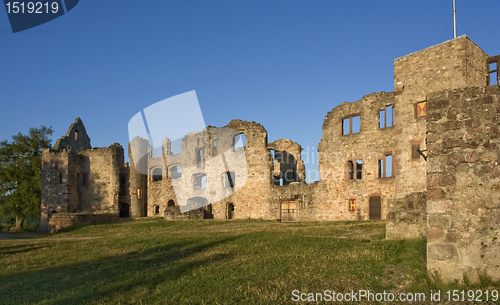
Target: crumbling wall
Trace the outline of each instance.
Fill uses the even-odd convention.
[[[54,144],[53,150],[58,151],[68,149],[74,152],[84,150],[91,149],[90,138],[87,134],[84,124],[80,118],[76,118],[74,122],[70,127],[66,135],[57,140],[55,146]]]
[[[119,220],[118,215],[114,214],[98,214],[76,213],[59,213],[52,216],[49,221],[49,233],[54,233],[58,231],[63,228],[83,224],[97,224],[109,222],[115,222]]]
[[[272,169],[274,184],[279,185],[280,183],[280,179],[282,179],[283,185],[287,185],[293,182],[305,181],[305,166],[301,158],[302,147],[297,143],[287,139],[280,139],[268,144],[267,145],[268,149],[273,150],[275,158]]]
[[[205,209],[201,208],[196,209],[183,213],[181,213],[179,208],[180,207],[177,206],[173,207],[169,207],[165,208],[163,215],[165,220],[178,220],[197,219],[205,219]]]
[[[390,199],[388,201],[387,211],[386,234],[386,239],[403,239],[422,238],[426,237],[427,227],[426,200],[426,192],[421,192],[419,193],[412,193],[404,198]]]
[[[313,219],[322,220],[370,220],[370,198],[380,197],[381,205],[380,219],[385,219],[387,199],[394,197],[395,177],[379,177],[379,160],[395,153],[395,138],[393,125],[379,129],[379,112],[390,105],[394,105],[393,93],[380,92],[368,95],[356,102],[341,104],[328,113],[323,124],[323,136],[318,146],[318,157],[321,182],[316,183],[314,199],[316,212]],[[359,115],[360,120],[359,132],[343,134],[343,120]],[[361,161],[360,176],[356,176],[356,161]],[[349,162],[353,162],[354,169],[353,177],[349,176]],[[350,209],[350,200],[354,200],[355,208]]]
[[[79,206],[82,211],[91,211],[97,213],[118,213],[119,202],[120,174],[120,167],[123,167],[124,162],[123,157],[123,148],[118,144],[114,144],[107,148],[99,148],[91,149],[79,152],[78,191],[80,202]]]
[[[430,272],[437,272],[442,279],[447,282],[457,280],[462,281],[465,275],[473,282],[478,282],[480,275],[486,275],[496,280],[500,280],[500,244],[498,240],[500,233],[500,170],[498,149],[500,142],[499,130],[500,118],[500,88],[496,86],[476,87],[450,91],[450,90],[428,94],[427,137],[428,158],[427,165],[427,220],[428,224],[427,267]]]

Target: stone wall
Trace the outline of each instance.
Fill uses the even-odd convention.
[[[318,148],[318,157],[321,182],[316,184],[314,198],[316,212],[313,219],[322,220],[370,220],[369,203],[371,197],[381,197],[381,218],[385,219],[387,200],[394,197],[395,174],[393,169],[391,177],[379,177],[379,160],[385,159],[387,155],[395,155],[395,141],[394,126],[379,128],[379,111],[386,109],[386,106],[394,105],[393,93],[379,92],[365,96],[359,101],[349,103],[345,102],[330,111],[325,118],[323,125],[323,135]],[[359,132],[343,134],[343,120],[359,115],[360,125]],[[354,177],[349,177],[349,162],[353,162]],[[352,198],[356,201],[354,210],[349,210],[349,202]],[[356,175],[358,161],[362,162],[360,177]]]
[[[205,219],[205,215],[207,212],[204,208],[200,208],[183,213],[181,213],[179,208],[180,207],[177,206],[173,207],[169,207],[165,208],[163,215],[164,215],[164,219],[169,220],[177,220],[198,219]]]
[[[448,90],[429,94],[427,98],[428,109],[427,124],[428,133],[427,138],[428,159],[427,164],[427,220],[428,224],[427,267],[430,272],[437,272],[444,281],[463,280],[464,275],[474,282],[478,281],[480,275],[486,275],[500,281],[500,244],[498,240],[500,233],[500,176],[499,153],[500,135],[499,131],[500,117],[500,88],[496,86],[466,88],[452,91]]]
[[[77,213],[58,213],[51,216],[49,223],[50,228],[49,233],[54,233],[58,231],[63,228],[83,224],[96,224],[110,222],[115,222],[119,220],[118,215],[114,214],[99,214]]]
[[[80,118],[76,118],[74,122],[70,127],[66,135],[57,140],[53,148],[56,151],[67,149],[71,151],[75,152],[88,149],[91,149],[90,138],[86,132],[85,126]]]
[[[392,199],[388,200],[386,230],[386,239],[405,239],[422,238],[426,237],[427,227],[426,200],[426,192],[421,192],[419,193],[413,193],[403,198]]]

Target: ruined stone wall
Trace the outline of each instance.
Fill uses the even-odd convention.
[[[124,163],[123,148],[118,144],[114,144],[107,148],[99,148],[91,149],[79,152],[79,162],[78,191],[80,202],[79,206],[82,211],[91,211],[97,213],[118,213],[120,185],[120,169]]]
[[[385,109],[386,106],[394,104],[393,93],[378,92],[368,95],[356,102],[341,104],[328,113],[323,124],[323,136],[318,147],[318,157],[321,182],[316,183],[314,197],[315,211],[311,219],[324,220],[366,220],[370,218],[369,211],[369,203],[370,197],[381,197],[381,218],[385,219],[386,204],[388,199],[394,196],[395,177],[379,178],[379,159],[383,159],[387,155],[395,155],[395,142],[394,127],[379,128],[379,111]],[[360,132],[343,135],[343,120],[353,116],[360,116]],[[348,172],[348,161],[354,162],[354,171],[356,171],[356,160],[363,160],[361,179],[349,179]],[[355,199],[355,211],[349,211],[349,199]]]
[[[86,132],[85,126],[84,125],[80,118],[76,118],[74,122],[70,127],[66,135],[57,140],[57,141],[53,148],[54,150],[59,151],[64,149],[68,149],[74,152],[84,150],[91,149],[90,139]]]
[[[425,238],[427,230],[426,198],[425,191],[420,193],[413,193],[403,198],[393,199],[388,199],[386,230],[386,239],[402,239]]]
[[[147,163],[149,152],[148,148],[150,143],[147,140],[137,137],[129,143],[129,153],[130,163],[129,180],[130,190],[129,188],[130,204],[130,217],[134,218],[146,216],[147,194],[147,172],[148,170]],[[135,160],[135,156],[144,156],[139,160]]]
[[[58,231],[63,228],[83,224],[96,224],[110,222],[115,222],[119,219],[117,214],[97,214],[75,213],[59,213],[52,216],[49,221],[49,233],[54,233]]]
[[[197,219],[205,219],[205,210],[202,208],[197,209],[193,210],[183,213],[181,213],[179,208],[180,207],[177,206],[173,207],[169,207],[165,208],[164,213],[162,214],[166,220],[178,220]]]
[[[427,97],[428,108],[427,123],[427,146],[428,150],[427,173],[427,220],[428,224],[427,267],[430,272],[437,271],[444,281],[462,280],[465,275],[473,282],[477,282],[480,275],[487,275],[496,280],[500,280],[500,243],[498,239],[500,234],[500,170],[498,149],[500,142],[499,130],[500,118],[500,88],[496,86],[479,87],[431,93]]]
[[[64,151],[57,153],[45,148],[42,153],[41,200],[41,231],[45,232],[49,232],[49,219],[53,212],[59,213],[63,212],[67,212],[69,201],[68,173],[69,161],[69,152]]]
[[[484,86],[486,82],[485,60],[487,55],[465,35],[394,60],[394,78],[396,114],[396,124],[395,128],[396,140],[395,146],[396,152],[395,166],[396,182],[396,198],[402,198],[414,192],[424,192],[426,188],[426,177],[424,160],[415,153],[416,147],[425,152],[426,115],[418,116],[418,103],[425,101],[427,93],[448,89],[463,88],[467,86]]]
[[[230,203],[234,205],[234,219],[273,219],[272,208],[270,203],[271,191],[271,176],[272,158],[267,146],[267,132],[262,125],[255,122],[249,122],[238,120],[234,120],[224,127],[234,130],[238,133],[243,133],[246,137],[246,146],[243,148],[238,148],[233,156],[234,160],[230,162],[238,165],[236,172],[247,173],[247,179],[240,189],[233,193],[229,196],[213,204],[213,214],[215,219],[226,219],[228,216],[227,208]],[[245,154],[246,164],[239,164],[235,159],[240,158],[237,154]],[[243,182],[244,177],[238,175],[235,180],[237,184]]]
[[[268,149],[274,150],[275,158],[273,165],[273,174],[276,184],[278,183],[280,178],[284,180],[285,185],[292,182],[298,182],[305,181],[305,166],[301,158],[302,147],[297,143],[287,139],[280,139],[268,144],[267,145]]]

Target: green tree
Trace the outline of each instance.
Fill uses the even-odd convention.
[[[0,142],[0,215],[16,216],[16,226],[20,226],[21,221],[29,217],[40,217],[41,189],[41,157],[42,149],[50,147],[51,141],[49,137],[53,132],[52,128],[42,126],[39,128],[29,128],[29,135],[18,134],[13,136],[11,144],[6,140]]]

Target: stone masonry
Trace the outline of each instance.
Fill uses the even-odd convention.
[[[258,123],[235,120],[220,128],[209,126],[204,131],[188,133],[181,140],[182,151],[173,153],[171,140],[165,137],[162,148],[153,150],[147,139],[136,137],[129,142],[128,151],[131,163],[125,165],[123,148],[117,143],[107,148],[92,148],[84,127],[79,117],[51,150],[44,150],[42,157],[42,230],[51,231],[66,224],[95,221],[97,214],[125,217],[163,217],[168,220],[187,219],[262,219],[288,221],[386,220],[387,238],[428,238],[428,269],[446,281],[463,280],[464,275],[475,281],[483,274],[498,279],[498,254],[500,169],[498,165],[498,131],[500,104],[498,86],[487,86],[492,82],[490,64],[500,64],[500,56],[490,57],[465,35],[394,60],[394,92],[378,92],[367,95],[355,102],[344,102],[327,113],[324,120],[322,139],[318,146],[320,181],[307,185],[301,145],[286,138],[269,143],[266,129]],[[226,152],[225,168],[217,168],[209,165]],[[185,190],[191,197],[179,201],[177,190]],[[185,204],[201,208],[182,213]],[[73,218],[56,213],[81,215]]]

